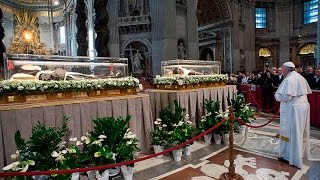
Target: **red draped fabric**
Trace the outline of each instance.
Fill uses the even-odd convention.
[[[251,103],[253,106],[260,107],[264,110],[268,110],[268,108],[264,106],[262,95],[262,90],[260,86],[255,84],[255,88],[252,88],[253,85],[243,84],[240,87],[240,89],[244,95],[247,103]],[[311,92],[313,93],[308,95],[308,98],[310,106],[310,122],[311,126],[320,127],[320,91],[314,90]],[[279,102],[275,101],[274,97],[273,99],[273,107],[279,107]],[[275,109],[271,112],[276,113],[277,109]],[[252,93],[250,95],[249,91],[250,92]]]

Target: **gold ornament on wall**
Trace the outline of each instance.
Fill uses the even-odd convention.
[[[316,49],[316,44],[314,43],[309,43],[311,44],[306,44],[302,46],[299,52],[300,55],[313,54]]]
[[[270,57],[271,56],[271,52],[268,48],[264,47],[263,47],[259,49],[259,57]]]
[[[45,47],[44,43],[40,42],[40,35],[38,25],[38,18],[31,12],[27,10],[24,10],[20,11],[14,11],[15,25],[14,36],[12,40],[12,44],[8,52],[11,53],[15,53],[22,54],[20,53],[33,54],[48,54],[48,52]]]

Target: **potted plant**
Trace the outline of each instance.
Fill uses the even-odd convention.
[[[159,113],[160,121],[162,125],[162,131],[166,131],[167,134],[165,134],[166,140],[162,142],[166,142],[166,146],[168,147],[172,147],[180,144],[192,138],[195,133],[196,135],[196,128],[194,128],[193,123],[189,120],[189,116],[190,115],[186,114],[186,110],[180,106],[179,105],[177,101],[175,99],[174,103],[175,107],[173,112],[168,105]],[[176,161],[181,161],[182,149],[180,149],[173,151],[173,153]],[[159,121],[159,120],[155,122],[156,125]]]
[[[38,122],[32,129],[32,133],[30,139],[27,141],[22,137],[20,131],[15,132],[15,141],[17,148],[17,152],[10,157],[15,161],[10,164],[4,167],[3,170],[8,171],[23,171],[21,172],[30,171],[40,171],[53,170],[59,167],[66,169],[71,168],[71,163],[67,163],[60,167],[61,163],[54,158],[52,158],[52,152],[57,151],[62,140],[67,134],[68,130],[67,125],[69,118],[65,117],[61,126],[62,127],[46,127],[44,123]],[[58,175],[57,179],[58,178],[70,179],[70,175]],[[49,176],[39,176],[33,178],[42,179],[49,179]]]
[[[231,98],[230,104],[233,108],[235,117],[241,119],[243,122],[248,123],[252,123],[252,120],[254,120],[254,113],[255,111],[251,109],[249,105],[250,105],[245,102],[245,97],[241,94],[237,95],[236,94],[232,100]],[[245,134],[245,126],[241,125],[238,123],[236,123],[238,127],[239,132],[243,134],[244,132]]]
[[[157,153],[161,152],[163,151],[165,146],[167,143],[168,133],[167,129],[167,125],[162,123],[162,121],[159,117],[155,122],[155,126],[153,132],[151,132],[151,141],[154,148],[154,152]],[[158,158],[160,158],[164,155],[159,155]]]
[[[218,101],[215,102],[211,100],[206,99],[205,102],[205,109],[207,113],[206,115],[202,116],[200,123],[199,128],[202,132],[204,132],[211,128],[215,125],[219,123],[223,118],[224,117],[224,113],[220,112],[220,102]],[[213,131],[214,135],[214,139],[216,144],[220,144],[221,142],[221,137],[227,130],[228,132],[227,120],[226,122]],[[204,139],[206,143],[211,143],[212,135],[211,133],[204,136]]]
[[[116,118],[112,117],[98,118],[93,121],[94,125],[93,130],[87,133],[86,136],[81,137],[82,141],[84,142],[82,162],[83,164],[91,166],[98,166],[113,163],[125,161],[134,159],[136,156],[136,152],[140,150],[137,146],[138,141],[136,137],[131,131],[128,126],[131,117],[129,114],[125,119],[121,117]],[[107,179],[111,176],[117,175],[120,171],[120,167],[114,169],[106,170],[103,172],[96,172],[96,177],[100,179]],[[124,174],[131,172],[131,179],[132,177],[132,165],[129,167],[123,167]],[[125,177],[126,179],[130,179],[130,177]]]

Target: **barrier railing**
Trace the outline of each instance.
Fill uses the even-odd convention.
[[[229,142],[230,140],[229,149],[229,162],[230,160],[229,172],[222,174],[220,178],[223,179],[233,177],[233,179],[243,179],[241,176],[235,173],[234,157],[233,146],[234,121],[237,121],[242,124],[254,128],[259,128],[267,125],[274,120],[276,116],[275,116],[269,121],[263,125],[255,126],[250,125],[244,122],[240,119],[234,117],[233,108],[229,106],[229,118],[224,118],[217,124],[206,131],[181,144],[171,148],[165,150],[161,152],[150,155],[132,160],[118,163],[114,164],[109,164],[100,166],[80,168],[73,169],[57,170],[39,171],[17,172],[1,172],[0,177],[4,177],[27,176],[46,175],[50,175],[69,174],[78,172],[80,173],[90,171],[103,170],[121,166],[124,165],[130,165],[140,161],[146,160],[157,156],[162,155],[181,148],[186,145],[191,143],[210,133],[222,125],[225,121],[230,120],[230,131]],[[276,115],[280,112],[278,111]]]

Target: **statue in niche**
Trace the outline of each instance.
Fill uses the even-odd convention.
[[[182,42],[178,45],[178,51],[177,56],[178,54],[178,59],[186,59],[185,48]]]
[[[139,73],[143,70],[142,65],[143,58],[139,50],[137,50],[137,51],[133,58],[133,73],[139,74],[137,73]]]
[[[244,49],[240,49],[239,53],[240,51],[240,70],[244,71],[245,69],[245,57],[246,59],[245,50]]]
[[[206,60],[209,61],[213,61],[213,59],[211,57],[210,53],[207,53],[207,57]]]

